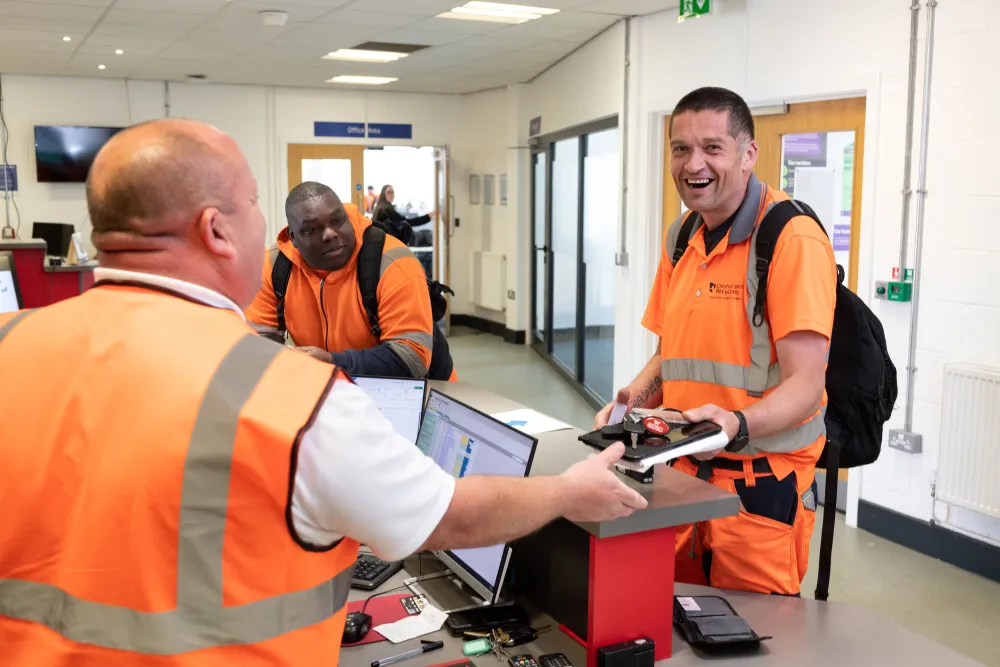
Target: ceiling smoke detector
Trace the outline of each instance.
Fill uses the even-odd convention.
[[[289,16],[288,12],[273,10],[260,11],[260,15],[265,26],[274,27],[283,27],[287,22]]]

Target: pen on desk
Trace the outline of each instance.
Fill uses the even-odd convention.
[[[423,654],[435,650],[443,648],[444,644],[442,641],[430,642],[426,640],[422,641],[423,647],[401,654],[380,660],[372,661],[371,667],[380,667]]]

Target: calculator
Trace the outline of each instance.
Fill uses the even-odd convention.
[[[541,667],[573,667],[564,654],[560,653],[542,655],[539,660]]]
[[[509,667],[539,667],[538,663],[533,656],[526,654],[522,655],[514,656],[509,659]]]

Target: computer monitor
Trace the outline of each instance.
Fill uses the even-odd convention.
[[[75,228],[72,224],[64,223],[34,222],[32,230],[32,238],[44,240],[47,246],[46,255],[57,257],[67,257]]]
[[[417,443],[422,452],[433,459],[444,470],[457,478],[473,475],[525,477],[529,474],[538,440],[433,389],[428,399]],[[448,568],[488,602],[492,604],[499,603],[511,555],[511,548],[506,543],[483,548],[449,550],[435,553]]]
[[[384,415],[393,426],[395,431],[412,443],[416,443],[420,426],[423,407],[428,381],[421,379],[407,379],[372,377],[353,377],[355,383],[371,397]]]
[[[0,253],[0,313],[15,312],[23,308],[23,304],[19,288],[13,254],[9,251]]]

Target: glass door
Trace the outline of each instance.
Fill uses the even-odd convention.
[[[615,278],[614,236],[620,209],[620,137],[615,118],[541,139],[539,147],[532,153],[532,218],[533,222],[531,340],[533,347],[541,354],[596,407],[611,400],[614,356]]]
[[[539,347],[543,353],[549,353],[546,341],[548,292],[547,287],[550,282],[548,273],[549,261],[549,245],[547,220],[549,195],[548,180],[548,151],[532,153],[532,208],[533,230],[532,273],[533,306],[531,313],[531,344]]]

